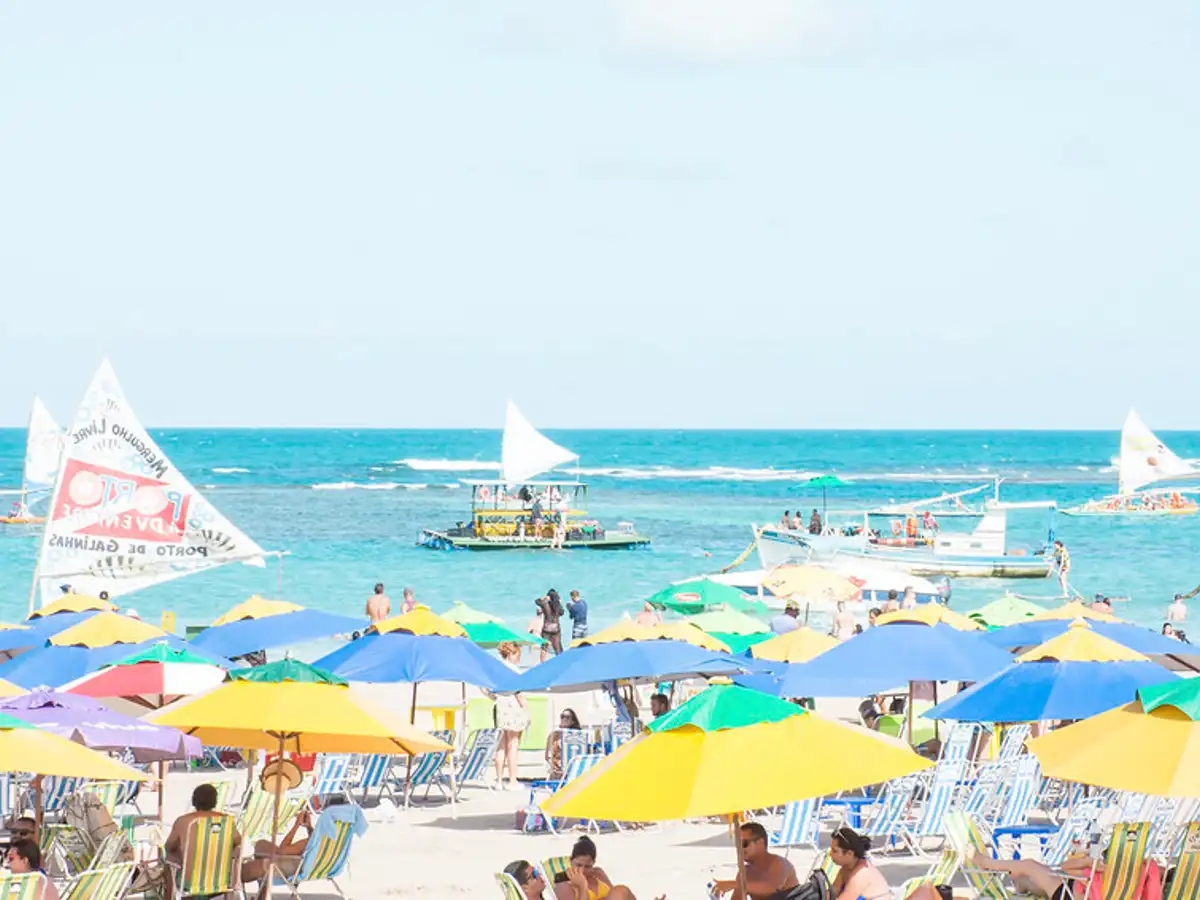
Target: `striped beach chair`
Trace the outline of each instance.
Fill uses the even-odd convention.
[[[787,848],[805,846],[817,847],[820,829],[820,798],[788,802],[784,808],[780,830],[769,834],[770,846]]]
[[[1099,878],[1101,886],[1100,900],[1135,900],[1139,895],[1146,865],[1150,831],[1150,822],[1118,823],[1114,827],[1105,857],[1104,873],[1093,872],[1086,883],[1086,888],[1078,895],[1090,898],[1093,884]]]
[[[130,886],[136,863],[129,861],[101,867],[91,868],[72,877],[61,892],[61,900],[121,900]]]
[[[321,754],[318,758],[317,771],[311,794],[314,809],[327,803],[331,799],[340,797],[349,802],[354,802],[351,784],[351,768],[354,757],[350,754]]]
[[[820,871],[824,873],[830,884],[834,881],[839,871],[839,866],[833,862],[828,848],[815,857],[810,873]]]
[[[953,761],[968,761],[972,747],[981,731],[981,727],[978,723],[958,722],[953,726],[949,735],[943,744],[939,756],[939,762],[944,760]]]
[[[1014,768],[1012,778],[1003,806],[996,824],[997,828],[1022,826],[1026,824],[1038,797],[1041,780],[1040,765],[1035,757],[1027,756],[1019,760]]]
[[[1184,830],[1181,848],[1173,871],[1164,893],[1163,900],[1192,900],[1200,896],[1200,822],[1190,822]]]
[[[409,808],[415,788],[425,787],[424,799],[427,800],[431,789],[438,784],[439,777],[450,756],[450,751],[434,751],[414,756],[412,766],[404,782],[404,807]],[[453,793],[451,799],[455,799]]]
[[[504,900],[526,900],[525,894],[514,878],[506,873],[502,872],[494,875],[495,880],[500,890]]]
[[[437,776],[439,789],[456,799],[466,784],[478,782],[482,783],[493,761],[498,743],[498,737],[482,736],[467,749],[455,767],[453,773],[442,773]]]
[[[966,791],[965,795],[958,807],[973,817],[990,820],[1005,780],[1011,768],[1004,763],[992,762],[981,766],[975,778]]]
[[[913,803],[916,791],[919,785],[919,776],[912,775],[892,780],[885,787],[879,803],[873,807],[874,812],[870,820],[859,830],[866,835],[886,841],[880,852],[886,852],[898,846],[907,844],[905,820]]]
[[[962,858],[953,848],[947,847],[924,875],[909,879],[902,884],[897,895],[898,900],[906,900],[921,886],[925,884],[937,885],[942,884],[949,884],[953,881],[962,865]]]
[[[217,793],[217,805],[216,809],[229,812],[236,803],[234,799],[235,795],[235,783],[231,780],[223,779],[209,782],[215,789]]]
[[[233,817],[222,814],[213,816],[201,816],[192,821],[188,828],[183,842],[182,865],[174,867],[176,897],[207,896],[234,893],[245,900],[240,880],[240,850],[235,844],[237,833],[236,823]]]
[[[1085,800],[1075,807],[1054,834],[1040,836],[1042,847],[1041,861],[1051,868],[1059,868],[1067,858],[1071,856],[1080,845],[1084,843],[1104,809],[1100,801],[1092,800]]]
[[[559,745],[561,770],[565,772],[574,759],[589,752],[589,739],[587,731],[579,729],[557,729],[552,733],[551,740],[557,740]]]
[[[301,858],[299,868],[294,876],[279,875],[277,880],[286,886],[295,898],[299,898],[299,886],[307,882],[328,881],[342,898],[346,896],[336,879],[347,869],[354,834],[352,822],[338,820],[333,823],[333,837],[324,836],[319,840],[309,839]]]
[[[79,785],[79,792],[95,795],[114,819],[119,819],[119,808],[129,803],[136,782],[128,781],[113,780],[109,781],[86,781]]]
[[[930,839],[939,839],[944,845],[944,817],[950,809],[959,790],[960,783],[966,772],[968,764],[966,757],[950,757],[939,763],[935,770],[934,778],[923,803],[919,817],[910,825],[905,825],[904,833],[906,841],[915,854],[924,856],[923,841]]]
[[[97,847],[89,868],[105,868],[132,859],[134,854],[133,846],[126,834],[121,831],[114,831],[107,835]]]
[[[1147,794],[1135,792],[1124,792],[1119,795],[1114,822],[1137,822],[1149,818],[1143,816],[1149,799]]]
[[[43,880],[48,877],[39,872],[18,875],[4,871],[0,871],[0,896],[6,900],[40,900],[43,892]]]
[[[46,867],[53,876],[72,877],[92,865],[96,850],[89,835],[80,828],[64,824],[44,825],[39,838],[39,845],[46,862]]]
[[[393,801],[397,799],[391,785],[395,756],[390,754],[372,754],[363,756],[359,762],[355,790],[361,791],[360,802],[365,802],[374,790],[377,800],[381,799],[385,792]]]
[[[555,877],[561,874],[565,875],[570,867],[571,858],[568,856],[556,856],[542,860],[541,865],[541,872],[547,883],[548,887],[554,884]]]
[[[580,777],[585,773],[604,759],[602,754],[586,754],[573,760],[569,768],[565,772],[560,784],[566,784]],[[552,833],[557,834],[558,828],[563,822],[570,821],[565,818],[557,821],[543,812],[548,830]],[[584,824],[590,830],[599,827],[599,823],[593,819]],[[534,801],[533,792],[531,792],[530,806],[536,805]]]
[[[1030,737],[1031,729],[1029,724],[1020,723],[1005,727],[996,761],[1003,762],[1013,762],[1024,753],[1026,740]]]
[[[85,780],[81,778],[65,776],[43,776],[40,781],[40,801],[43,814],[61,814],[68,798],[78,790]],[[26,804],[36,809],[37,791],[31,788],[31,793]]]
[[[976,854],[990,855],[990,841],[982,835],[971,818],[961,811],[955,810],[947,814],[946,821],[946,834],[950,849],[957,854],[960,862],[960,869],[979,900],[1009,900],[1009,893],[1005,886],[1003,873],[986,871],[978,868],[973,862]]]
[[[250,794],[245,808],[237,819],[238,829],[246,846],[251,847],[255,841],[272,837],[274,813],[274,794],[255,788]],[[295,793],[283,795],[280,802],[279,835],[286,833],[307,802],[303,796]]]

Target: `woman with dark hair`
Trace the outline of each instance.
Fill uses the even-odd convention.
[[[548,764],[549,773],[548,778],[552,780],[561,779],[564,773],[562,758],[562,739],[564,730],[582,730],[582,726],[578,717],[573,709],[567,708],[561,711],[558,728],[550,732],[547,741],[545,751],[545,758]]]
[[[40,873],[42,875],[41,890],[33,896],[38,900],[59,900],[59,894],[56,885],[41,867],[41,853],[38,843],[30,838],[24,838],[14,842],[10,847],[7,854],[7,860],[10,870],[14,874]]]
[[[840,867],[832,885],[832,894],[836,900],[892,900],[891,890],[883,876],[867,858],[871,843],[870,839],[847,827],[842,827],[833,832],[830,847],[830,860]]]
[[[571,868],[580,871],[586,880],[586,900],[637,900],[632,891],[626,885],[613,885],[607,873],[596,865],[597,851],[595,844],[590,837],[582,836],[576,842],[571,852],[570,859]],[[575,900],[573,889],[569,883],[557,882],[554,887],[557,900]]]

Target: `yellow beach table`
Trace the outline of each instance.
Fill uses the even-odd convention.
[[[1200,679],[1192,678],[1141,688],[1133,702],[1029,741],[1028,746],[1040,762],[1045,775],[1090,785],[1167,797],[1200,798]]]
[[[736,830],[742,811],[778,805],[888,781],[933,766],[900,741],[858,727],[831,721],[791,703],[745,688],[732,685],[715,685],[650,724],[647,732],[627,743],[577,779],[563,786],[540,805],[545,813],[558,817],[646,822],[713,816],[730,817],[741,872],[741,852]]]

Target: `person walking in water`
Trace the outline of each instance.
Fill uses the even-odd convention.
[[[409,613],[416,609],[418,605],[415,599],[413,590],[409,587],[405,587],[402,594],[403,598],[401,608],[401,614]]]
[[[1187,614],[1187,610],[1182,594],[1175,594],[1173,601],[1168,608],[1166,616],[1167,621],[1171,623],[1182,623],[1186,621]]]
[[[1071,561],[1069,552],[1061,540],[1055,540],[1053,544],[1054,548],[1053,555],[1058,568],[1058,577],[1063,597],[1069,597],[1068,578],[1071,567]]]
[[[366,614],[372,623],[377,623],[389,617],[391,613],[390,599],[384,591],[384,583],[375,583],[374,591],[366,603]]]

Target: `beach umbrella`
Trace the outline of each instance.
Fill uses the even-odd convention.
[[[774,635],[769,632],[750,634],[744,634],[721,632],[709,632],[712,636],[729,647],[730,652],[736,655],[741,655],[757,644],[770,640]]]
[[[1188,678],[1139,689],[1134,701],[1029,741],[1028,748],[1038,759],[1045,775],[1119,791],[1130,791],[1166,797],[1200,798],[1200,679]]]
[[[559,691],[602,687],[618,681],[639,682],[669,682],[691,677],[725,675],[756,670],[758,666],[748,659],[713,652],[678,640],[661,639],[657,640],[621,641],[574,647],[535,666],[513,680],[511,689],[518,691]]]
[[[473,608],[461,601],[455,601],[450,609],[441,614],[442,618],[463,625],[497,624],[504,625],[503,619]]]
[[[193,758],[203,755],[199,739],[185,737],[178,729],[156,725],[118,712],[89,697],[46,690],[36,690],[0,703],[0,712],[19,719],[95,750],[114,752],[130,749],[136,762],[142,763]]]
[[[141,620],[111,612],[97,612],[48,638],[42,645],[0,665],[0,677],[26,688],[45,686],[58,687],[160,641],[172,647],[188,648],[187,642]],[[226,667],[233,665],[221,657],[197,650],[198,655],[208,656],[212,663]]]
[[[672,585],[653,594],[645,601],[658,608],[665,608],[684,615],[696,614],[718,606],[740,611],[761,614],[766,612],[765,607],[737,588],[706,578],[701,578]]]
[[[701,629],[710,634],[716,633],[745,635],[762,634],[770,634],[770,629],[762,620],[741,611],[723,608],[686,617],[684,621]]]
[[[195,647],[226,658],[283,646],[364,630],[369,623],[366,619],[309,609],[284,601],[266,599],[256,595],[237,605],[215,620],[212,625],[190,640]]]
[[[861,600],[863,582],[844,573],[809,564],[784,564],[773,569],[762,579],[762,586],[778,597],[805,602],[805,622],[814,603],[821,607],[831,607],[841,601]]]
[[[8,714],[0,714],[0,771],[15,772],[30,772],[42,775],[89,778],[103,780],[122,780],[145,781],[148,776],[107,756]]]
[[[667,640],[678,641],[718,653],[728,653],[731,649],[725,644],[689,622],[658,623],[653,625],[641,625],[628,619],[624,619],[610,627],[572,642],[571,648],[592,646],[625,641],[644,641]]]
[[[841,487],[846,486],[850,483],[835,475],[829,474],[824,474],[810,478],[807,483],[807,487],[820,487],[822,494],[822,517],[824,518],[827,514],[827,489],[831,487]]]
[[[65,613],[104,612],[114,612],[118,609],[116,605],[107,600],[85,594],[71,593],[66,593],[28,615],[28,622],[52,617]]]
[[[159,708],[177,697],[201,693],[223,682],[226,670],[190,649],[172,647],[163,641],[118,660],[63,686],[63,692],[91,697],[126,698],[149,708]]]
[[[438,635],[415,635],[405,632],[380,633],[371,628],[360,638],[351,642],[316,661],[315,665],[348,680],[381,683],[410,683],[414,685],[430,681],[458,682],[483,687],[493,691],[508,691],[515,675],[505,664],[464,637],[449,637]]]
[[[840,642],[828,634],[819,633],[805,625],[790,632],[775,636],[750,648],[750,654],[754,659],[792,664],[806,663],[815,657],[838,646]]]
[[[1069,623],[1081,618],[1087,620],[1110,622],[1119,622],[1124,621],[1112,614],[1094,610],[1079,600],[1074,600],[1060,606],[1049,609],[1041,609],[1031,617],[1034,621],[1065,621]]]
[[[1170,672],[1142,655],[1092,631],[1081,618],[1065,633],[1019,656],[1015,663],[943,702],[926,714],[929,718],[956,721],[1004,723],[1083,719],[1128,702],[1140,688],[1176,678]]]
[[[1015,595],[1006,592],[1002,597],[978,609],[967,614],[971,618],[990,628],[999,628],[1023,622],[1044,611],[1044,607]]]
[[[778,806],[791,801],[820,797],[897,778],[933,766],[899,741],[862,728],[829,720],[798,706],[731,685],[714,685],[648,725],[648,731],[628,742],[578,778],[566,784],[540,805],[550,816],[598,820],[647,822],[715,816],[728,817],[735,840],[739,873],[743,872],[737,825],[744,810]]]
[[[63,595],[51,603],[31,613],[22,625],[6,627],[0,634],[0,652],[5,652],[9,656],[20,650],[41,646],[50,637],[100,612],[115,612],[117,608],[109,601],[83,594],[68,593]]]
[[[528,633],[519,633],[501,623],[493,622],[484,622],[480,623],[461,623],[466,636],[472,643],[484,648],[494,648],[503,643],[531,644],[538,645],[546,643],[544,639],[532,635]]]
[[[876,627],[892,623],[903,622],[931,625],[941,623],[961,631],[981,631],[984,627],[970,617],[958,613],[939,603],[925,603],[908,610],[899,610],[879,615],[876,620]]]
[[[1085,616],[1096,633],[1148,656],[1160,655],[1175,656],[1188,655],[1193,649],[1174,639],[1135,625]],[[1017,624],[991,630],[981,635],[982,640],[996,647],[1008,649],[1037,646],[1067,631],[1074,620],[1052,618],[1042,620],[1030,619]],[[4,669],[0,667],[0,676]]]

